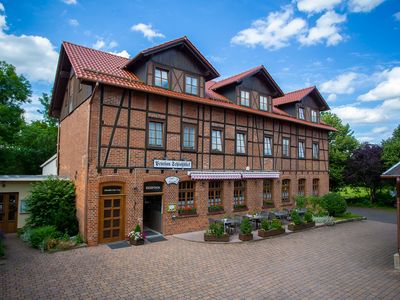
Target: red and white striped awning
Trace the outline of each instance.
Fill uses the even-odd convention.
[[[276,179],[280,177],[280,173],[275,171],[253,171],[240,172],[208,171],[189,171],[188,174],[192,180],[226,180],[249,179],[256,179],[267,178]]]
[[[233,180],[242,178],[241,173],[242,172],[232,172],[214,171],[216,172],[210,171],[190,171],[192,172],[188,172],[188,175],[192,177],[190,178],[193,180],[219,180],[228,179]]]
[[[279,172],[271,171],[255,171],[253,172],[249,171],[247,172],[242,172],[242,178],[247,179],[267,178],[276,179],[280,177],[280,173]]]

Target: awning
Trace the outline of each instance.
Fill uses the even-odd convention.
[[[192,172],[188,172],[188,175],[192,177],[190,178],[193,180],[218,180],[229,179],[233,180],[242,178],[241,173],[242,172],[232,172],[214,171],[216,172],[208,171],[194,171]]]
[[[249,179],[269,178],[274,179],[280,177],[280,173],[275,171],[254,171],[238,172],[230,171],[232,172],[216,171],[189,171],[188,174],[192,180],[226,180]]]

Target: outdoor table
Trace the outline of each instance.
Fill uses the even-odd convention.
[[[224,227],[225,231],[233,224],[234,224],[235,221],[233,219],[229,218],[224,218],[216,220],[224,224]]]
[[[261,224],[261,219],[265,218],[264,216],[260,215],[251,215],[247,214],[246,217],[250,219],[250,220],[255,222],[256,224],[256,228],[258,229],[259,227],[260,222]]]
[[[297,209],[298,212],[300,216],[304,215],[307,211],[307,209],[303,208],[299,208],[301,209]]]
[[[283,212],[273,212],[273,213],[277,218],[282,220],[283,219],[287,216],[287,214]]]

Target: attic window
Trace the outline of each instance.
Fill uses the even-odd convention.
[[[240,104],[244,106],[250,106],[250,95],[248,91],[243,91],[242,89],[240,96]]]
[[[198,95],[198,80],[197,78],[192,76],[186,75],[185,78],[185,91],[187,94]]]
[[[155,71],[155,86],[157,86],[168,89],[169,87],[168,76],[168,72],[169,71],[158,68],[156,68]]]
[[[315,123],[319,122],[318,121],[318,115],[316,110],[311,110],[311,121]]]
[[[298,118],[302,120],[305,120],[305,113],[304,108],[300,107],[298,109]]]
[[[260,102],[260,110],[262,110],[267,111],[268,109],[268,98],[265,96],[261,96],[261,94],[259,98]]]

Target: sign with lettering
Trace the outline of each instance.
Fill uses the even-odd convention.
[[[175,212],[176,210],[176,204],[168,204],[167,212]]]
[[[145,182],[144,185],[144,193],[157,193],[162,192],[163,182]]]
[[[104,195],[115,194],[122,194],[122,187],[120,186],[104,186],[102,190],[102,194]]]
[[[165,178],[165,180],[168,185],[172,184],[176,184],[176,186],[179,182],[179,178],[174,176],[170,176],[170,177]]]
[[[153,166],[155,167],[153,168],[170,169],[191,169],[192,167],[192,163],[191,161],[187,161],[169,160],[154,160]]]

